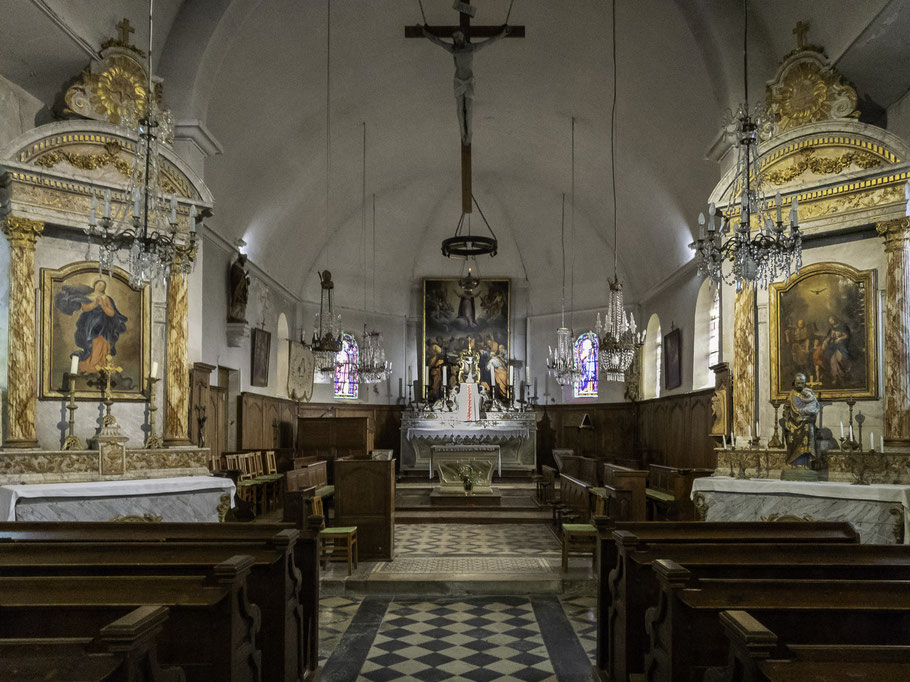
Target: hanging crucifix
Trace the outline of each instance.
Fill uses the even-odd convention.
[[[472,26],[470,22],[476,10],[467,2],[455,2],[455,7],[460,13],[459,26],[409,26],[405,27],[405,38],[424,37],[452,54],[455,65],[454,88],[461,140],[462,178],[462,213],[472,213],[471,160],[472,110],[474,95],[473,56],[475,52],[503,37],[524,37],[524,26],[510,26],[506,23],[500,26]],[[487,38],[481,42],[472,43],[471,38]],[[442,38],[451,38],[452,42],[448,42]]]

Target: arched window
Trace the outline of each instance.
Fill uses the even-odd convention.
[[[646,338],[642,351],[642,397],[646,399],[659,397],[661,384],[662,344],[662,335],[659,317],[653,313],[647,325]]]
[[[277,392],[279,396],[288,396],[289,354],[289,327],[286,315],[283,312],[279,314],[277,328],[277,357],[276,361],[277,383]]]
[[[581,371],[581,378],[574,384],[573,393],[575,398],[596,398],[598,394],[598,340],[596,335],[589,331],[578,336],[574,345],[575,358],[577,366]]]
[[[359,395],[359,387],[356,367],[359,359],[359,349],[355,338],[351,334],[344,332],[342,336],[342,348],[336,355],[336,362],[334,382],[334,397],[342,399],[357,399]]]
[[[714,377],[710,367],[718,363],[720,359],[720,290],[718,286],[712,283],[710,279],[706,279],[700,287],[696,303],[694,331],[693,356],[693,388],[697,389],[710,387],[714,386]]]

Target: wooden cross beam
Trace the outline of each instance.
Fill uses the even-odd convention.
[[[500,35],[502,31],[502,25],[496,26],[471,25],[471,18],[474,13],[469,1],[457,2],[455,7],[460,12],[459,25],[455,26],[428,26],[427,30],[434,35],[441,38],[452,38],[455,31],[460,31],[469,42],[472,38],[489,38]],[[472,166],[471,145],[461,144],[462,213],[472,213],[473,204],[472,193]],[[405,26],[405,38],[425,38],[423,27],[419,25]],[[511,38],[525,38],[525,27],[509,25],[509,33],[504,37]]]

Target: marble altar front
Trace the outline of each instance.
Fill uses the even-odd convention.
[[[910,486],[889,484],[855,485],[843,482],[811,482],[781,481],[768,478],[738,479],[725,476],[713,476],[694,479],[691,495],[699,520],[712,521],[846,521],[853,525],[864,544],[910,544]]]
[[[46,521],[61,522],[84,521],[116,521],[215,522],[223,521],[225,514],[233,504],[235,485],[230,479],[211,476],[183,476],[175,478],[99,481],[79,483],[61,483],[0,486],[0,521]]]
[[[432,447],[446,445],[494,445],[500,448],[501,469],[513,470],[534,471],[536,467],[536,450],[537,428],[535,412],[505,412],[487,413],[486,418],[469,422],[459,419],[454,413],[442,412],[415,412],[403,412],[401,430],[401,470],[422,471],[432,471]]]
[[[499,446],[483,445],[450,445],[445,446],[432,446],[431,451],[432,465],[439,478],[438,492],[444,494],[459,493],[464,490],[464,484],[459,473],[460,466],[470,465],[476,474],[473,489],[474,494],[492,493],[492,477],[497,468],[501,476],[501,452]]]

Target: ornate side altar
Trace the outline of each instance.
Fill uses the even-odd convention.
[[[889,484],[853,485],[843,482],[806,482],[765,479],[738,479],[724,476],[698,478],[694,481],[691,495],[699,520],[716,521],[848,521],[859,532],[862,544],[910,544],[910,486]]]
[[[499,447],[501,467],[508,470],[521,470],[531,472],[536,468],[536,420],[534,412],[489,412],[484,419],[467,422],[460,419],[453,413],[437,411],[407,412],[402,414],[401,437],[401,469],[406,470],[432,472],[432,447],[446,445],[494,445]]]
[[[92,450],[45,451],[38,450],[0,452],[0,485],[14,484],[84,482],[95,481],[169,478],[183,476],[209,476],[207,461],[209,449],[205,448],[133,449],[125,448],[121,450],[99,448]]]

